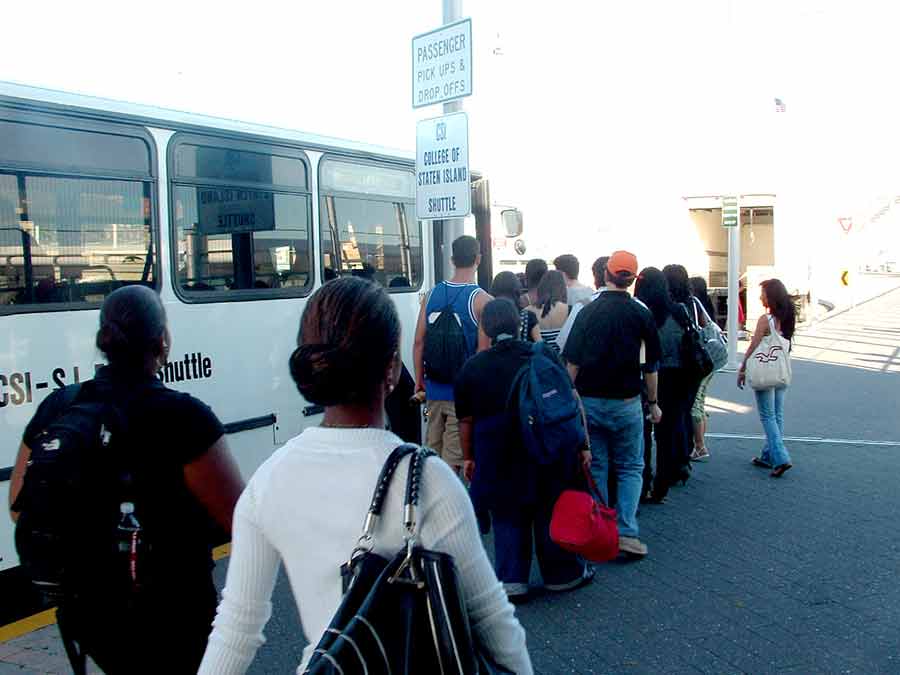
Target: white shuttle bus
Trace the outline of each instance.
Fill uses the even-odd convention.
[[[412,371],[412,341],[421,295],[443,276],[442,223],[416,220],[414,156],[349,141],[10,84],[0,83],[0,496],[5,508],[11,470],[24,428],[42,400],[54,389],[90,378],[102,358],[93,344],[103,297],[125,284],[142,284],[159,290],[174,338],[169,361],[159,375],[168,386],[189,392],[209,404],[227,427],[229,445],[246,477],[283,442],[320,420],[321,409],[300,399],[287,367],[306,297],[334,275],[365,274],[389,289],[403,325],[403,360]],[[9,600],[8,584],[18,583],[12,523],[0,516],[0,592]],[[473,212],[477,234],[490,247],[490,208],[486,181],[476,176],[473,183]],[[481,282],[490,280],[490,256],[486,256]]]

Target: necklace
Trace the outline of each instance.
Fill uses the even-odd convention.
[[[328,423],[322,422],[319,426],[323,428],[355,429],[374,428],[378,428],[371,425],[365,424],[348,424]]]

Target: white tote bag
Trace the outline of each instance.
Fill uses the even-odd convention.
[[[786,339],[777,332],[772,315],[768,316],[769,334],[764,337],[749,359],[747,366],[747,377],[753,390],[758,390],[789,386],[792,379],[792,373],[790,357],[790,341]]]

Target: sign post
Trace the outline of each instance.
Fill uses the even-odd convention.
[[[729,229],[728,246],[728,307],[727,324],[728,346],[728,370],[736,370],[741,366],[737,348],[739,325],[738,317],[739,308],[740,245],[741,241],[739,200],[737,196],[724,196],[722,200],[722,225]]]
[[[422,120],[417,123],[416,146],[416,214],[420,220],[440,220],[463,218],[471,213],[471,195],[468,159],[468,117],[463,111],[436,118]]]
[[[414,109],[425,106],[443,103],[443,114],[461,113],[463,109],[461,99],[472,94],[472,36],[471,19],[462,19],[462,0],[442,0],[443,27],[414,37],[412,41],[412,105]],[[445,278],[451,267],[451,243],[464,233],[464,222],[460,217],[448,217],[440,219],[441,227],[434,227],[434,235],[440,239],[442,252],[440,265],[435,266],[435,282]],[[466,216],[470,212],[471,195],[466,198]],[[468,177],[468,157],[466,140],[465,170]],[[458,198],[456,206],[450,212],[458,211],[461,202]],[[417,147],[419,140],[419,132],[417,128]],[[417,209],[419,196],[417,190]]]

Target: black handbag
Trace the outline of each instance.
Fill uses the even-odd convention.
[[[412,444],[403,444],[393,451],[382,468],[365,522],[363,533],[348,562],[341,566],[344,597],[332,621],[317,645],[304,672],[310,675],[409,675],[429,673],[472,675],[487,673],[511,673],[493,664],[484,654],[476,654],[464,601],[458,587],[454,562],[451,555],[424,549],[417,545],[417,511],[423,465],[435,452]],[[373,533],[393,475],[399,463],[405,456],[411,456],[404,503],[405,546],[390,561],[372,552]]]
[[[715,369],[711,358],[705,347],[698,327],[694,322],[685,305],[680,303],[678,306],[681,311],[674,312],[677,323],[683,328],[684,332],[681,343],[680,354],[683,368],[693,383],[698,384]]]

